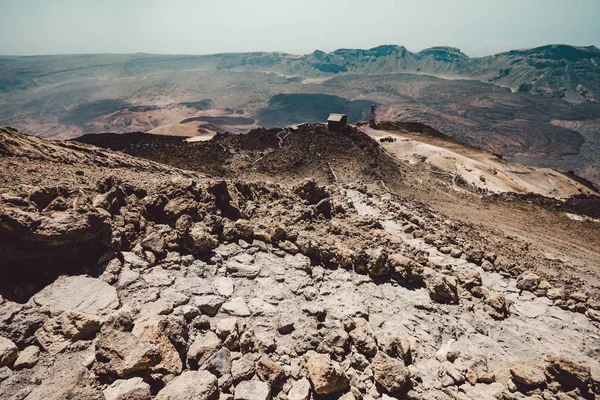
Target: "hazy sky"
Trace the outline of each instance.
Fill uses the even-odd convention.
[[[557,43],[600,46],[600,0],[294,0],[0,0],[0,54],[9,55],[84,53],[130,53],[134,52],[204,54],[222,52],[261,51],[283,51],[291,53],[306,53],[318,49],[329,51],[339,48],[368,48],[383,44],[400,44],[414,52],[437,44],[458,47],[470,56],[480,56],[508,50]]]

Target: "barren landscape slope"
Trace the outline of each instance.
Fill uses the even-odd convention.
[[[387,155],[374,139],[353,128],[335,134],[340,147],[310,149],[299,135],[284,137],[282,147],[275,131],[260,130],[248,135],[215,137],[208,146],[225,147],[224,168],[236,168],[237,179],[226,180],[81,143],[53,141],[0,129],[0,397],[26,399],[182,399],[230,397],[260,399],[333,398],[364,399],[385,397],[415,399],[521,399],[528,395],[550,398],[594,398],[600,391],[597,332],[600,321],[600,263],[599,224],[591,219],[572,220],[564,210],[544,207],[518,197],[489,197],[421,167],[416,169]],[[157,146],[169,147],[176,138],[159,136],[112,135],[126,152],[135,149],[148,158]],[[241,165],[240,159],[272,146],[262,168]],[[316,126],[311,127],[312,143],[327,143],[331,134]],[[293,160],[304,160],[306,168],[290,168]],[[136,138],[129,146],[122,145],[125,138]],[[275,183],[263,182],[270,175]]]

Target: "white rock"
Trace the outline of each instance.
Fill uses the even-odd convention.
[[[122,252],[122,253],[124,260],[125,265],[129,265],[133,268],[137,268],[142,269],[146,268],[149,265],[147,261],[144,260],[132,252]]]
[[[19,352],[17,346],[10,340],[6,338],[0,336],[0,367],[8,366],[14,362],[17,358]]]
[[[247,317],[251,315],[250,309],[248,307],[246,303],[242,297],[235,297],[228,302],[223,304],[221,307],[221,311],[225,312],[227,314],[239,317]]]
[[[266,316],[273,315],[277,312],[277,308],[273,305],[266,302],[260,298],[254,298],[249,300],[248,304],[249,310],[250,308],[252,314],[256,316]]]
[[[207,371],[186,371],[168,383],[166,387],[159,392],[155,399],[156,400],[217,400],[219,396],[217,385],[217,379],[214,375]]]
[[[233,260],[229,260],[226,265],[226,269],[229,276],[236,278],[243,278],[254,279],[260,274],[261,268],[259,265],[248,264],[244,264]]]
[[[151,399],[150,387],[147,383],[146,384],[140,376],[125,380],[118,380],[113,383],[103,391],[106,400],[127,400],[131,399],[140,400]]]
[[[205,334],[199,334],[189,348],[187,355],[188,362],[190,366],[196,368],[203,365],[217,350],[221,342],[215,333],[209,331]]]
[[[135,271],[128,267],[124,267],[121,272],[117,285],[117,287],[122,288],[128,287],[129,286],[139,279],[140,274],[138,273],[140,272]]]
[[[294,382],[288,394],[288,400],[308,400],[310,397],[310,388],[311,390],[310,382],[305,378],[301,379],[301,380]]]
[[[5,366],[4,367],[0,367],[0,383],[9,378],[13,375],[13,372],[9,367]]]
[[[39,359],[40,349],[36,346],[29,346],[22,350],[19,354],[14,364],[14,369],[17,370],[26,368],[30,368],[36,365]]]
[[[91,278],[86,276],[61,276],[54,282],[35,295],[32,301],[39,306],[53,313],[58,313],[68,311],[73,311],[90,314],[99,315],[106,314],[119,307],[119,301],[116,289],[100,279]]]
[[[240,382],[235,389],[235,400],[267,400],[271,398],[271,391],[269,383],[254,380]]]
[[[234,290],[234,284],[233,279],[226,277],[215,277],[213,284],[218,294],[225,297],[229,297],[233,294]]]
[[[144,274],[143,278],[146,283],[151,286],[156,286],[160,287],[165,286],[169,286],[173,284],[175,280],[171,276],[167,271],[163,269],[158,267],[154,267],[149,272]]]

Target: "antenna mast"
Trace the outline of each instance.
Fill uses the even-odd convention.
[[[370,108],[371,109],[370,114],[369,126],[374,129],[377,129],[375,116],[376,104],[372,104]]]

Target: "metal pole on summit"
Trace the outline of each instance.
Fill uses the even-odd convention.
[[[371,107],[370,118],[369,122],[369,126],[374,129],[376,129],[375,112],[376,108],[376,104],[372,104]]]

